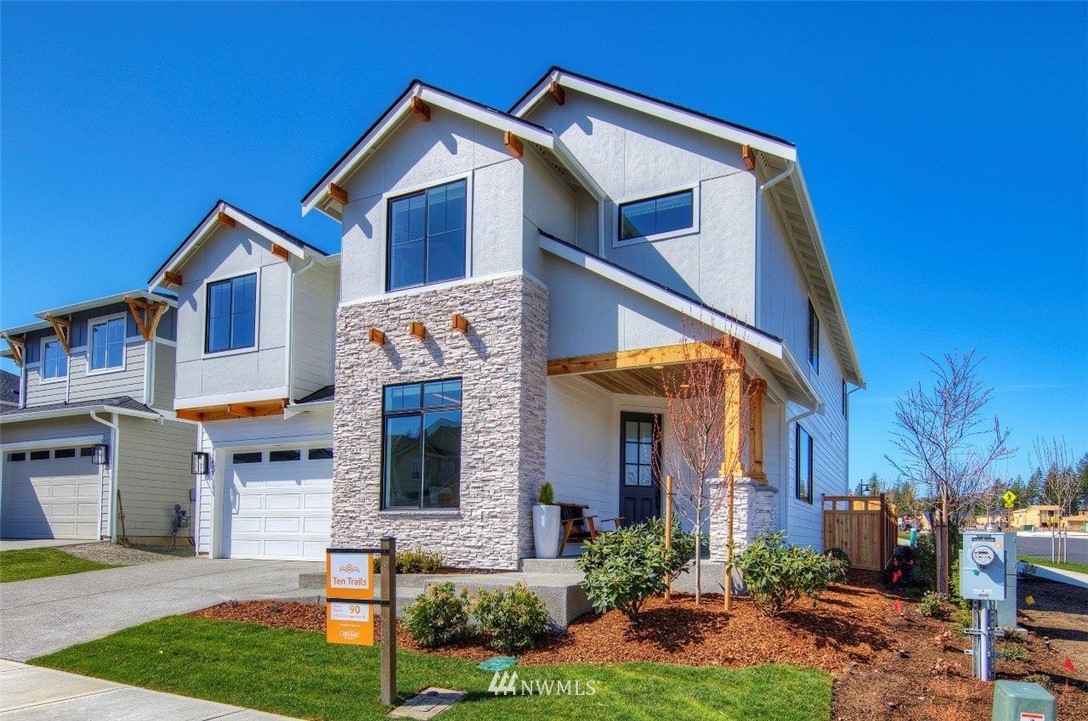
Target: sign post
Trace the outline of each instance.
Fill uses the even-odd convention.
[[[381,654],[380,700],[384,705],[393,706],[396,702],[396,623],[395,538],[387,535],[381,539],[380,548],[346,549],[327,548],[326,561],[326,639],[328,643],[374,646],[374,617],[372,606],[381,606]],[[380,555],[381,597],[374,599],[373,554]]]

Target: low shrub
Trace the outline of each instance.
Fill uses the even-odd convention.
[[[786,542],[784,532],[762,533],[745,547],[737,560],[737,566],[741,572],[748,591],[759,608],[769,615],[774,616],[803,597],[810,597],[815,605],[824,590],[844,573],[846,564],[841,560],[828,557],[808,547],[792,546]]]
[[[917,611],[920,615],[939,620],[943,620],[949,617],[949,596],[932,591],[927,591],[923,596],[917,607]]]
[[[437,573],[442,567],[444,560],[442,554],[436,551],[426,551],[420,545],[415,548],[396,552],[396,570],[398,574],[422,573],[427,574]],[[374,572],[380,573],[380,558],[378,554],[374,554],[372,563]]]
[[[664,522],[656,519],[647,523],[624,527],[598,536],[596,540],[584,544],[584,551],[577,561],[577,567],[586,574],[581,584],[596,612],[603,613],[615,608],[635,622],[643,605],[648,598],[665,590],[667,580],[676,577],[694,557],[695,547],[694,535],[682,532],[678,523],[673,528],[672,547],[666,550],[664,540]]]
[[[1005,641],[997,644],[997,651],[1000,658],[1007,661],[1020,662],[1028,662],[1030,659],[1030,654],[1027,648],[1023,645],[1019,643]]]
[[[477,622],[479,630],[490,636],[489,646],[503,652],[516,652],[532,648],[540,635],[546,631],[550,619],[543,601],[522,583],[509,588],[489,591],[481,589],[472,601],[470,609]]]
[[[421,647],[430,648],[452,644],[467,637],[469,633],[468,600],[467,592],[462,589],[458,594],[453,583],[441,583],[428,586],[423,594],[405,607],[403,624],[415,642]]]
[[[1049,675],[1042,673],[1033,673],[1023,677],[1022,681],[1029,683],[1035,683],[1049,691],[1054,688],[1054,681]]]

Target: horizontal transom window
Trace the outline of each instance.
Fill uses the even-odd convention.
[[[233,453],[232,460],[234,464],[240,464],[261,463],[264,455],[260,452],[242,452],[238,453]]]
[[[628,240],[647,237],[669,232],[692,228],[694,224],[694,199],[692,189],[625,203],[619,207],[619,240]]]
[[[297,461],[301,459],[301,452],[298,450],[275,450],[269,452],[269,462],[278,462]]]

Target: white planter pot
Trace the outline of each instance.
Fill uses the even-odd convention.
[[[533,510],[533,521],[535,552],[537,558],[551,559],[558,557],[561,537],[560,507],[555,505],[534,505]]]

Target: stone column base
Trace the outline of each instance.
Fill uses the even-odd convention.
[[[750,478],[737,478],[734,484],[734,512],[733,533],[734,548],[737,552],[761,533],[776,530],[776,495],[778,490],[772,486],[759,483]],[[722,505],[712,514],[709,525],[710,560],[722,562],[727,558],[727,523],[728,511],[725,499],[724,479],[710,479],[711,493],[721,493]]]

